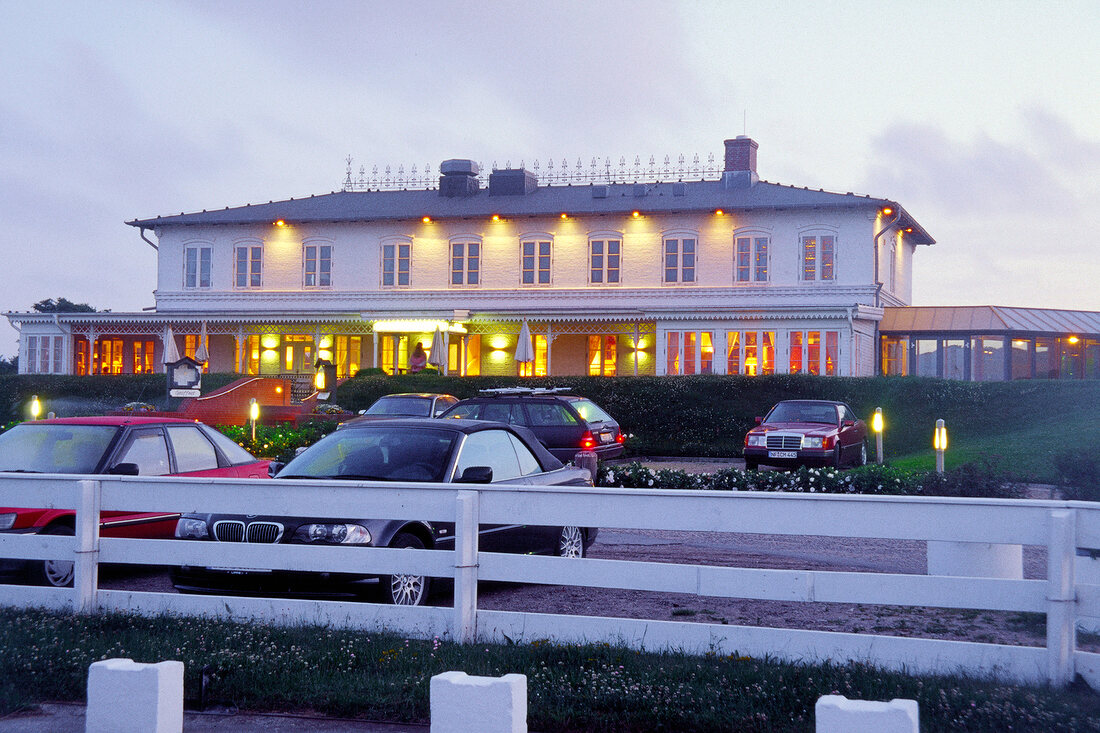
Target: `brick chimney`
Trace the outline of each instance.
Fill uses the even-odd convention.
[[[723,180],[727,188],[752,187],[759,179],[756,169],[758,143],[746,136],[742,135],[735,138],[725,140],[725,162]]]

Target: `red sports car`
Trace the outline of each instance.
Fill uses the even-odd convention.
[[[220,476],[242,478],[267,478],[269,460],[258,460],[225,435],[208,426],[186,419],[138,417],[81,417],[24,422],[0,434],[0,472],[68,474],[83,474]],[[100,515],[102,537],[172,538],[179,513],[104,512]],[[0,531],[10,533],[73,534],[75,512],[71,510],[0,507]],[[73,563],[53,560],[42,561],[0,560],[0,582],[28,578],[34,583],[60,586],[72,585]]]
[[[757,426],[750,430],[745,437],[744,456],[747,470],[754,470],[761,464],[785,467],[804,466],[831,466],[839,468],[847,464],[864,465],[867,461],[867,426],[846,403],[820,400],[786,400],[776,404],[764,418],[756,417]]]

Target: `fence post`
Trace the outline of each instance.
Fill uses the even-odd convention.
[[[77,612],[92,613],[97,609],[99,534],[102,484],[96,480],[79,480],[77,486],[79,495],[75,521],[74,586]]]
[[[1070,509],[1056,509],[1051,511],[1051,530],[1048,551],[1047,632],[1048,678],[1051,685],[1064,686],[1072,682],[1075,674],[1076,600],[1074,569],[1076,549],[1076,520],[1075,511]]]
[[[479,494],[475,491],[463,491],[457,492],[456,501],[454,601],[454,637],[457,642],[465,644],[474,642],[477,634],[477,581],[479,525]]]

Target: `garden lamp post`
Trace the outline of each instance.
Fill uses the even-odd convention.
[[[872,429],[876,437],[876,462],[881,465],[884,461],[883,448],[883,422],[882,407],[877,407],[872,419]]]
[[[255,397],[250,399],[249,412],[249,417],[251,425],[251,438],[253,443],[255,443],[256,437],[256,421],[258,421],[260,409]]]
[[[33,395],[29,405],[29,410],[32,420],[38,420],[42,412],[42,405],[37,394]]]
[[[942,474],[944,471],[944,453],[947,448],[948,440],[945,424],[943,419],[937,419],[934,437],[934,447],[936,451],[936,472]]]

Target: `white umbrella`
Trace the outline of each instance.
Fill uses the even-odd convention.
[[[209,361],[209,355],[207,347],[207,325],[206,321],[202,321],[198,345],[194,356],[195,360],[201,363],[205,363]]]
[[[430,349],[430,354],[427,363],[436,367],[441,370],[444,368],[444,364],[446,360],[444,340],[442,332],[437,325],[433,337]]]
[[[166,334],[164,339],[163,360],[165,364],[173,363],[179,361],[180,357],[173,332],[170,326],[166,330]]]
[[[518,340],[514,358],[517,363],[522,363],[533,362],[535,358],[534,349],[532,344],[532,340],[527,321],[524,318]]]

